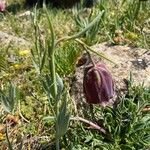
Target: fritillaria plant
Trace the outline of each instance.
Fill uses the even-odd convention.
[[[58,44],[61,42],[72,40],[73,40],[77,42],[77,40],[75,40],[84,34],[96,24],[101,18],[104,11],[100,12],[98,16],[81,31],[76,34],[71,36],[63,37],[57,40],[55,36],[55,33],[52,26],[51,21],[50,15],[45,5],[45,3],[43,6],[49,26],[48,31],[46,31],[46,36],[44,40],[41,40],[41,36],[37,17],[37,9],[35,9],[33,19],[33,24],[35,31],[35,50],[32,49],[31,51],[33,63],[40,79],[42,78],[42,85],[45,92],[46,93],[50,108],[52,110],[54,118],[56,134],[55,133],[56,143],[56,149],[58,150],[60,149],[59,145],[59,141],[62,136],[66,133],[68,127],[70,116],[70,114],[67,109],[67,101],[68,95],[65,89],[64,88],[62,80],[56,71],[55,58],[55,53],[56,47],[60,45]],[[45,75],[43,68],[47,68],[45,69],[49,72]],[[44,41],[44,43],[41,42]]]

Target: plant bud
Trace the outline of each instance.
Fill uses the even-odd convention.
[[[110,73],[106,68],[104,64],[100,63],[98,63],[94,66],[87,66],[85,69],[83,83],[83,88],[86,99],[87,102],[91,104],[103,104],[101,105],[108,103],[111,98],[113,97],[114,93],[114,86],[112,77]]]

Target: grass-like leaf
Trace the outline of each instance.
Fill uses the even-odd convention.
[[[69,123],[69,121],[70,115],[68,111],[67,113],[67,106],[66,101],[67,97],[67,93],[65,93],[65,95],[63,99],[62,105],[60,107],[59,112],[56,119],[56,139],[58,139],[66,133]]]
[[[2,105],[5,111],[10,113],[11,112],[12,112],[14,108],[15,102],[16,98],[15,100],[16,96],[16,87],[11,83],[10,82],[7,86],[5,91],[0,89],[0,94]]]

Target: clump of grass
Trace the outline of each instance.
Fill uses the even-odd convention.
[[[61,74],[67,76],[70,74],[72,74],[72,71],[76,69],[75,68],[76,62],[82,51],[82,48],[75,43],[73,42],[66,42],[63,44],[61,45],[63,46],[59,46],[61,47],[57,49],[55,54],[56,56],[56,61],[57,71]]]

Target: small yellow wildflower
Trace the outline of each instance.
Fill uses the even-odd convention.
[[[14,64],[10,67],[15,69],[19,69],[23,66],[20,64],[16,64],[18,63]]]
[[[0,133],[0,141],[5,139],[4,136],[4,134]]]
[[[19,53],[20,56],[28,56],[30,53],[30,51],[28,50],[20,50]]]
[[[138,35],[132,32],[130,32],[126,34],[126,37],[132,40],[136,40],[138,37]]]

